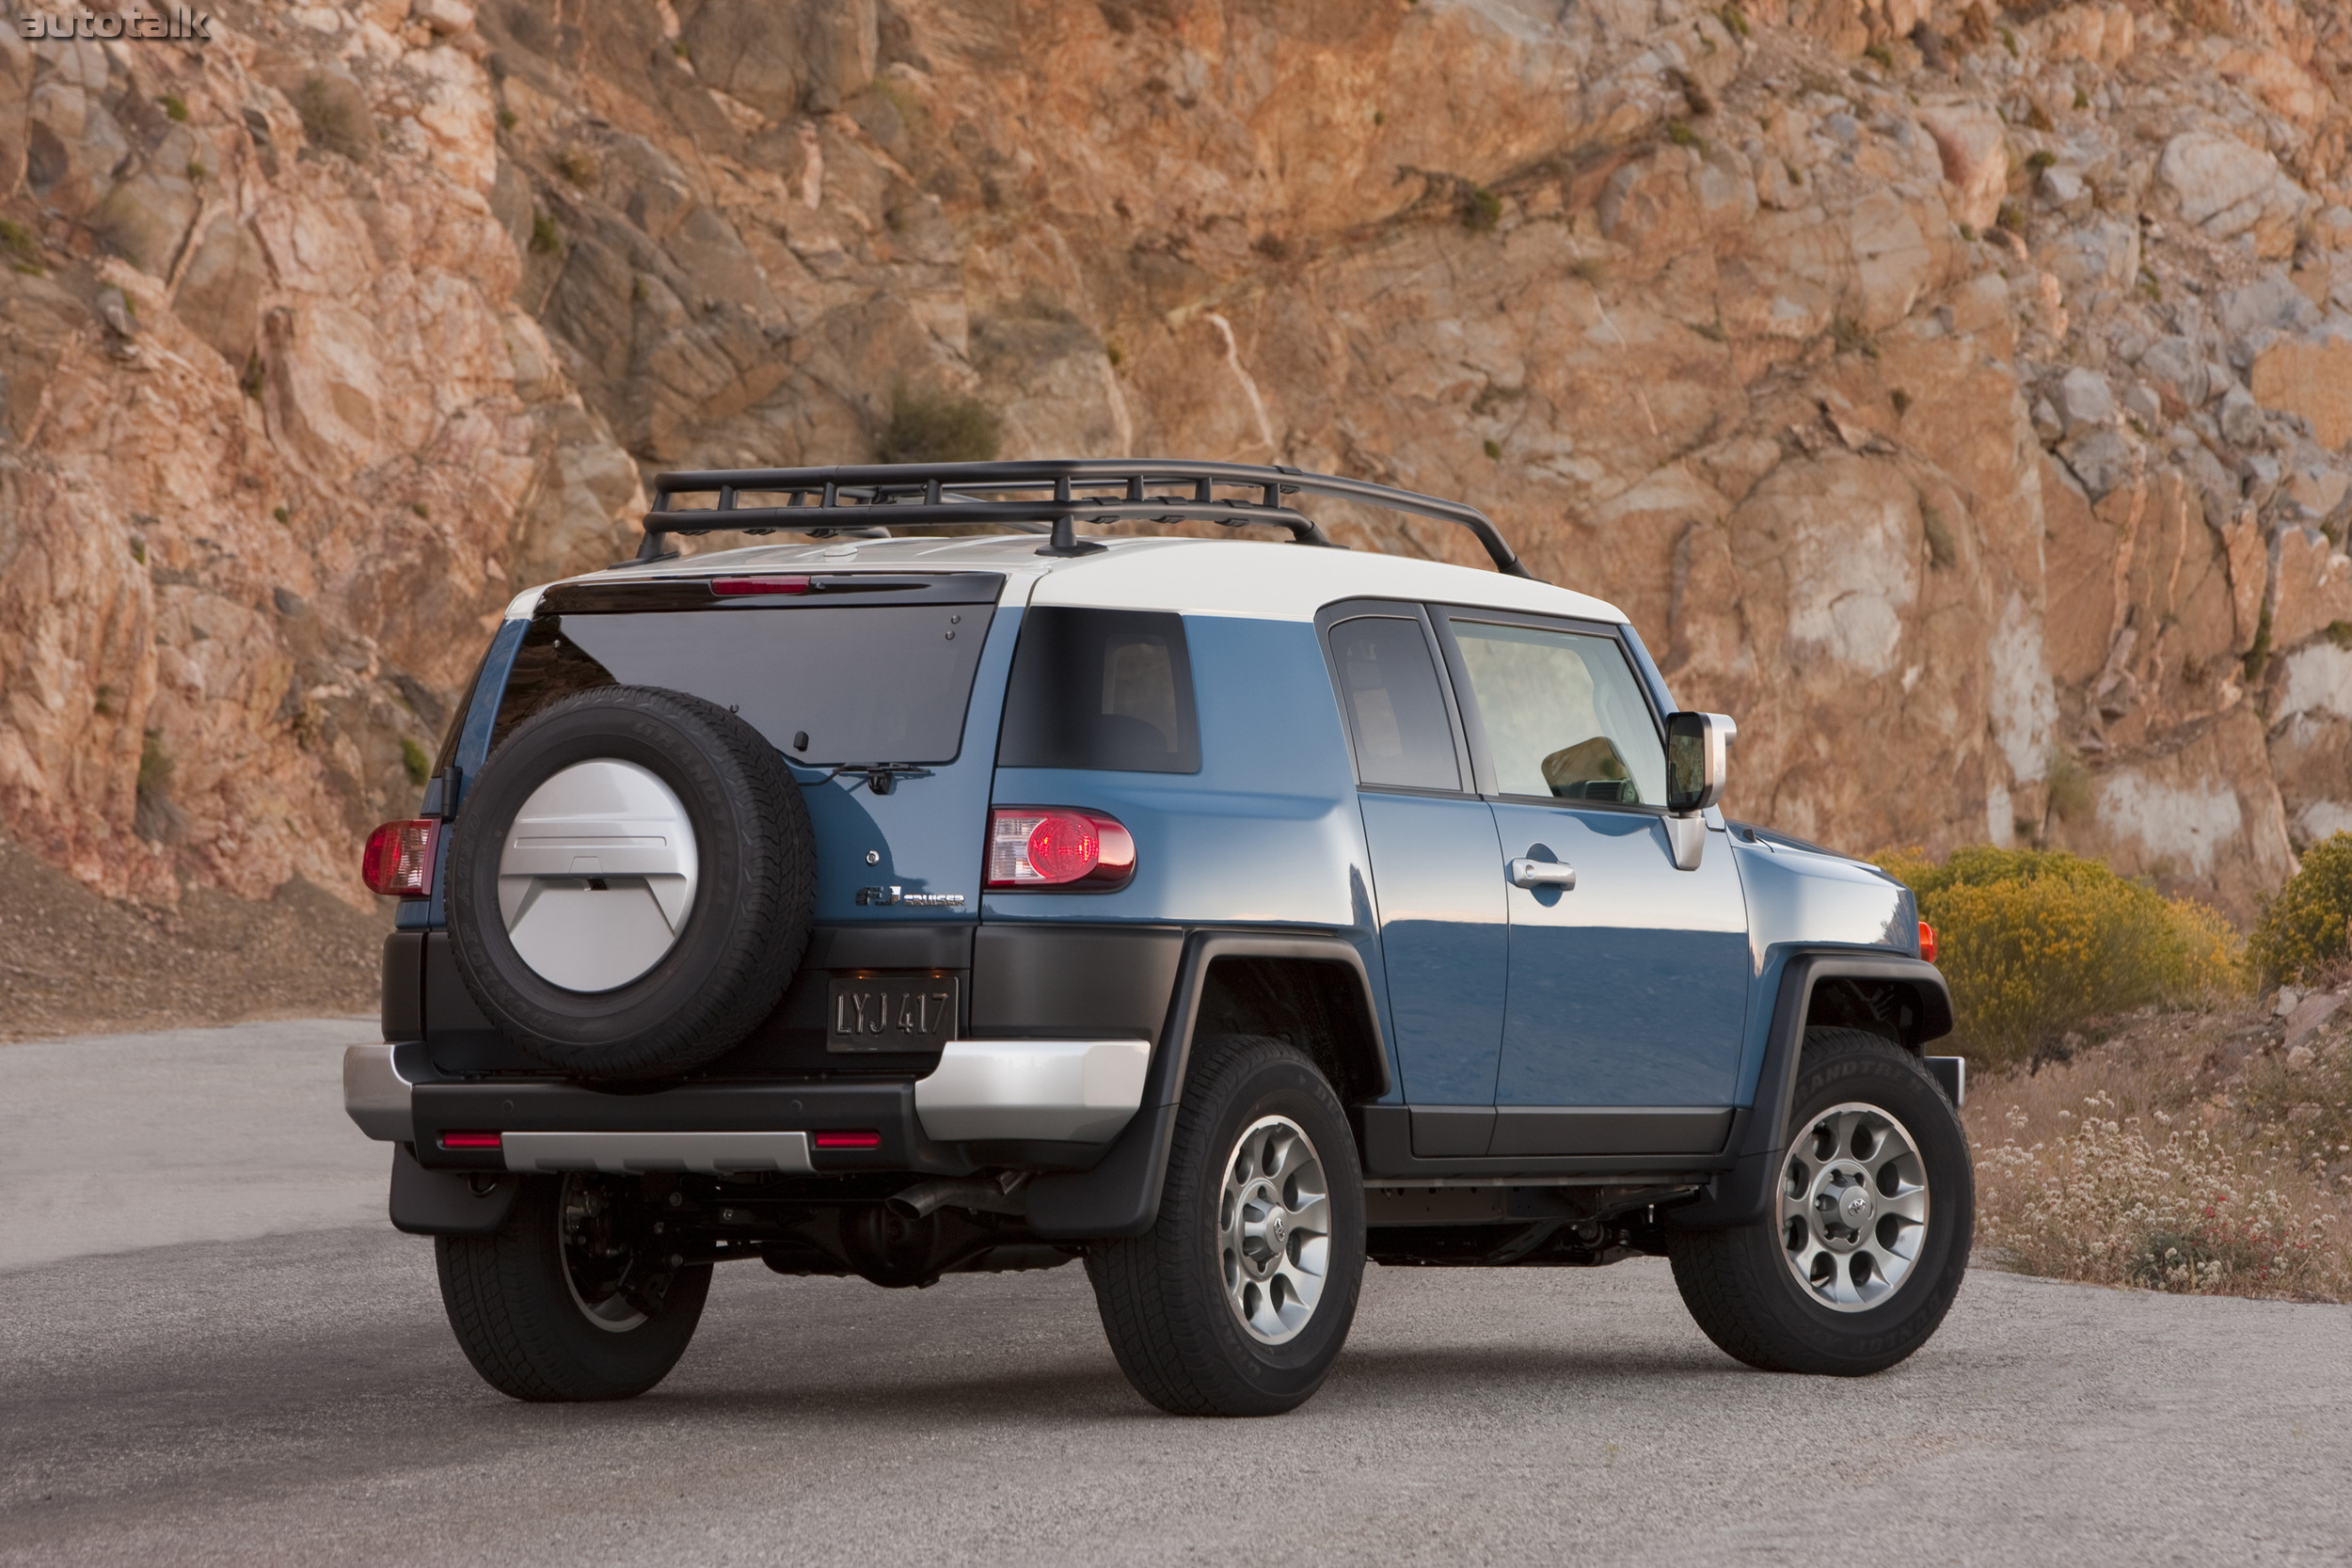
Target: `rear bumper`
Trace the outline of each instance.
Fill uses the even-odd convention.
[[[830,1080],[699,1083],[648,1092],[616,1092],[549,1080],[440,1080],[418,1045],[370,1044],[348,1047],[343,1065],[346,1111],[372,1139],[411,1144],[426,1168],[542,1172],[562,1170],[850,1173],[892,1169],[960,1174],[980,1164],[1087,1164],[1129,1122],[1140,1101],[1152,1045],[1134,1039],[950,1041],[933,1072],[919,1080]],[[451,1133],[479,1134],[499,1133],[495,1146],[450,1148]]]

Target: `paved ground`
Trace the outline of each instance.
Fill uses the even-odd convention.
[[[131,1042],[0,1048],[0,1562],[736,1562],[1470,1561],[1723,1563],[2352,1562],[2352,1309],[2121,1294],[1979,1273],[1940,1337],[1903,1369],[1858,1383],[1763,1376],[1724,1359],[1689,1326],[1662,1264],[1495,1274],[1374,1270],[1351,1350],[1322,1396],[1295,1417],[1251,1423],[1166,1419],[1128,1392],[1100,1338],[1082,1273],[949,1280],[919,1293],[723,1269],[696,1347],[661,1390],[626,1406],[544,1408],[511,1404],[475,1382],[441,1324],[427,1243],[348,1220],[379,1212],[377,1151],[335,1143],[329,1084],[348,1022]],[[154,1105],[159,1095],[186,1113],[107,1120],[91,1104]],[[206,1111],[235,1111],[250,1148],[209,1137]],[[308,1189],[271,1177],[271,1150],[293,1150]],[[21,1243],[18,1205],[29,1191],[42,1207]]]

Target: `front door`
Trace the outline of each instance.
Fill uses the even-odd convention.
[[[1412,1106],[1413,1149],[1421,1156],[1483,1155],[1487,1142],[1502,1041],[1508,956],[1507,913],[1502,886],[1491,873],[1501,858],[1491,807],[1470,788],[1467,755],[1443,688],[1422,610],[1406,604],[1341,606],[1323,616],[1334,676],[1355,752],[1402,1088]]]
[[[1733,1104],[1748,995],[1749,955],[1743,897],[1725,835],[1713,833],[1695,871],[1676,868],[1664,829],[1665,765],[1661,723],[1613,630],[1475,611],[1441,612],[1482,791],[1490,798],[1502,851],[1492,872],[1509,909],[1509,975],[1491,1154],[1600,1154],[1703,1153],[1721,1148]],[[1573,886],[1523,871],[1532,886],[1512,885],[1509,863],[1522,860],[1573,870]]]

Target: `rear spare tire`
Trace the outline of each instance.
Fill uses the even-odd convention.
[[[480,770],[455,823],[446,887],[453,951],[462,978],[487,1018],[535,1059],[569,1076],[612,1081],[669,1077],[723,1054],[773,1009],[806,944],[816,888],[813,831],[798,784],[773,746],[734,713],[681,692],[611,686],[560,700],[518,727]]]

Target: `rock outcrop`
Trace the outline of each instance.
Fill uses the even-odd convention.
[[[1740,716],[1734,811],[1847,847],[2038,841],[2090,851],[2246,917],[2292,867],[2295,847],[2352,820],[2352,200],[2344,160],[2352,24],[2323,1],[1755,0],[1530,7],[1507,0],[1234,6],[1213,0],[665,0],[372,4],[221,9],[211,43],[0,42],[0,825],[95,888],[164,901],[191,879],[258,896],[294,875],[345,888],[355,833],[404,807],[496,610],[516,587],[625,552],[645,477],[666,467],[854,461],[939,439],[909,412],[961,404],[1007,454],[1187,452],[1327,468],[1473,499],[1502,522],[1537,571],[1631,611],[1685,700]],[[1438,527],[1335,515],[1355,546],[1471,559]]]

